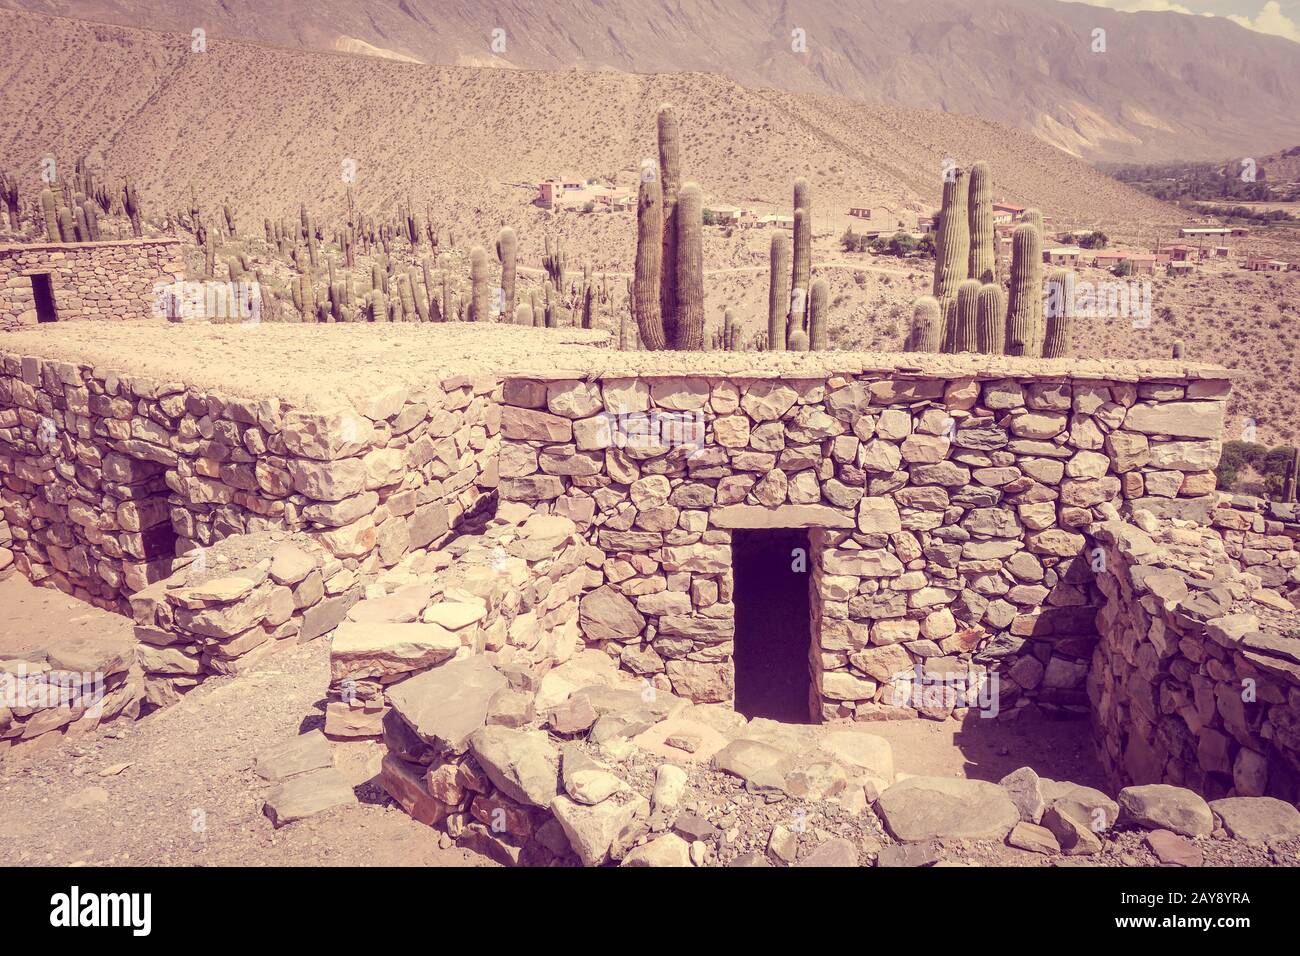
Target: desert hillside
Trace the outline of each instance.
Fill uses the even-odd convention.
[[[872,102],[966,113],[1020,128],[1087,159],[1140,161],[1254,155],[1290,146],[1300,139],[1300,44],[1247,30],[1222,18],[1191,17],[1168,12],[1134,14],[1054,0],[862,0],[848,5],[834,0],[712,0],[602,0],[547,0],[544,4],[507,0],[322,0],[309,4],[269,0],[0,0],[2,6],[185,33],[202,26],[210,37],[242,38],[276,45],[416,58],[427,63],[549,70],[619,71],[630,73],[719,72],[748,87],[837,94]],[[1105,30],[1105,52],[1094,51],[1094,30]],[[795,52],[795,30],[803,31],[804,49]]]
[[[1110,233],[1141,232],[1180,215],[1021,131],[959,115],[867,105],[832,96],[749,90],[715,74],[635,75],[617,72],[541,72],[414,65],[366,56],[298,51],[213,39],[206,53],[191,53],[189,36],[2,11],[0,15],[0,85],[8,121],[0,135],[5,165],[15,170],[31,196],[42,156],[53,155],[65,164],[84,154],[94,167],[134,177],[152,213],[180,208],[192,186],[204,205],[233,201],[246,225],[295,212],[304,201],[326,217],[344,210],[343,163],[356,161],[356,201],[367,211],[387,215],[406,197],[458,236],[490,236],[506,221],[535,236],[551,215],[532,206],[536,181],[553,176],[603,177],[631,186],[640,158],[653,154],[653,111],[660,101],[672,101],[683,118],[685,169],[700,182],[709,201],[788,211],[790,183],[805,175],[816,187],[816,215],[830,217],[854,205],[878,204],[927,213],[937,206],[944,161],[988,160],[994,172],[998,199],[1040,206],[1061,224],[1105,224]],[[587,216],[582,230],[598,269],[629,263],[634,235],[622,216]],[[829,220],[815,223],[822,232],[835,228]]]

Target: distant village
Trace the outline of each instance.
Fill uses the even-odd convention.
[[[1235,259],[1227,239],[1248,237],[1249,229],[1242,226],[1190,226],[1181,228],[1177,241],[1145,251],[1108,248],[1108,239],[1094,230],[1052,233],[1053,217],[1044,216],[1044,263],[1064,267],[1094,267],[1130,274],[1154,274],[1160,270],[1170,275],[1191,274],[1202,261]],[[637,199],[635,190],[578,178],[553,178],[538,183],[534,205],[553,211],[589,212],[602,211],[634,211]],[[849,226],[853,237],[869,242],[888,240],[901,232],[918,241],[937,230],[936,217],[881,204],[849,207],[843,215],[862,224]],[[715,203],[704,206],[704,224],[793,230],[793,215],[778,213],[760,214],[753,209]],[[1010,257],[1014,228],[1025,218],[1026,207],[998,201],[992,205],[996,239],[1000,256]],[[1272,272],[1300,271],[1300,263],[1248,254],[1240,263],[1246,270]]]

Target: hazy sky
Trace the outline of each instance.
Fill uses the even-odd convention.
[[[1300,0],[1073,0],[1123,11],[1170,11],[1195,15],[1214,15],[1228,18],[1241,25],[1260,32],[1283,36],[1300,44]]]

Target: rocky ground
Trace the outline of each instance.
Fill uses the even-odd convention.
[[[808,727],[745,721],[718,706],[689,707],[633,738],[595,743],[587,731],[556,738],[565,760],[592,773],[604,769],[628,787],[624,796],[659,797],[643,831],[624,852],[630,863],[694,862],[699,865],[871,865],[1146,866],[1168,861],[1216,866],[1300,865],[1300,832],[1290,814],[1268,806],[1267,838],[1233,839],[1217,816],[1206,826],[1204,805],[1180,789],[1118,804],[1091,787],[1013,774],[1010,790],[984,779],[1025,758],[1041,767],[1073,767],[1083,781],[1096,779],[1082,723],[1037,723],[1033,716],[984,723],[976,737],[956,722],[905,721],[864,727]],[[383,745],[374,741],[328,742],[322,736],[321,690],[329,679],[326,641],[281,650],[250,675],[209,680],[174,706],[26,762],[0,765],[0,855],[19,865],[493,865],[486,857],[455,845],[446,833],[411,820],[385,793],[378,774]],[[278,786],[263,775],[296,775],[324,752],[349,790],[340,805],[275,828],[263,807]],[[1075,831],[1059,817],[1100,808],[1112,825],[1122,806],[1126,817],[1100,835],[1088,854],[1058,851],[1054,832]],[[1011,818],[1026,791],[1039,794],[1043,805],[1027,804],[1045,827]],[[849,780],[891,771],[896,782],[880,800],[882,777],[855,788]],[[784,767],[781,786],[763,778],[764,767]],[[662,805],[667,790],[680,791],[669,814]]]
[[[328,642],[318,641],[307,645],[284,647],[253,673],[210,679],[175,705],[134,722],[118,721],[101,733],[22,763],[0,763],[0,856],[13,865],[314,865],[360,866],[375,865],[461,866],[489,865],[483,858],[459,848],[439,848],[438,834],[399,811],[373,782],[382,748],[373,741],[334,745],[334,760],[353,795],[349,804],[277,830],[262,809],[274,785],[256,774],[257,756],[323,724],[320,696],[328,681]]]

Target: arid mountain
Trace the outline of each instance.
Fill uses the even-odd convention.
[[[791,182],[804,175],[815,185],[815,225],[853,205],[884,204],[926,213],[937,205],[943,162],[987,159],[994,172],[997,198],[1040,206],[1060,223],[1101,224],[1113,234],[1178,219],[1178,212],[1117,183],[1024,132],[960,115],[868,105],[828,95],[753,91],[711,74],[636,75],[617,72],[542,72],[414,65],[367,56],[298,51],[213,39],[204,54],[191,53],[190,37],[0,10],[0,96],[8,121],[0,133],[1,162],[17,171],[32,195],[41,158],[51,154],[65,164],[85,154],[95,168],[135,178],[152,210],[180,208],[192,184],[205,206],[230,199],[255,229],[264,217],[292,214],[303,201],[325,216],[343,209],[343,163],[355,161],[357,202],[388,217],[406,197],[463,235],[490,235],[506,220],[526,230],[551,215],[532,206],[538,180],[556,175],[606,177],[631,187],[640,159],[652,154],[654,109],[662,100],[674,103],[683,119],[685,169],[714,201],[773,208],[788,206]],[[582,230],[609,265],[629,259],[634,234],[620,215],[585,216]]]
[[[200,26],[212,37],[238,37],[281,46],[353,51],[412,58],[436,64],[641,73],[716,72],[747,86],[841,95],[876,103],[971,114],[1030,131],[1047,142],[1087,159],[1145,161],[1263,154],[1300,141],[1300,44],[1249,31],[1224,19],[1161,13],[1130,14],[1058,0],[804,0],[796,5],[781,0],[487,0],[41,0],[0,0],[2,6],[186,33]],[[1094,52],[1094,30],[1105,30],[1105,52]],[[797,30],[807,43],[805,52],[795,52]]]

